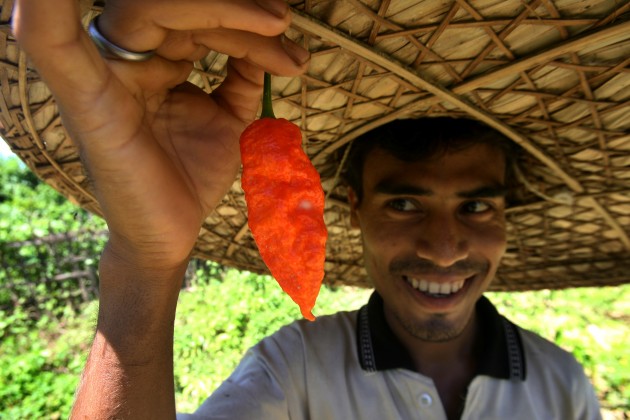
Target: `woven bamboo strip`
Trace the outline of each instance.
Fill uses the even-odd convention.
[[[410,36],[406,39],[421,51],[420,53],[420,57],[427,55],[435,59],[439,63],[440,63],[450,76],[459,81],[463,80],[456,71],[441,57],[433,51],[427,46],[418,41],[415,37]],[[396,30],[401,29],[401,27],[378,15],[358,0],[345,0],[356,8],[369,16],[376,22],[383,26]],[[357,55],[360,57],[367,58],[359,54]],[[348,50],[353,51],[353,48]],[[322,23],[320,22],[320,28]]]
[[[395,118],[439,115],[472,116],[509,132],[514,141],[526,145],[520,166],[525,170],[516,200],[508,209],[508,250],[492,290],[516,290],[614,284],[628,280],[630,201],[627,185],[630,150],[630,105],[628,101],[630,83],[629,1],[571,0],[504,1],[488,0],[404,0],[390,1],[350,0],[341,2],[288,0],[292,8],[312,17],[302,29],[298,12],[287,35],[313,52],[308,73],[297,79],[274,78],[274,91],[277,113],[299,124],[304,134],[304,147],[320,172],[327,195],[325,219],[329,230],[327,277],[329,283],[369,286],[362,263],[360,233],[350,228],[345,186],[338,183],[341,161],[354,137]],[[63,129],[54,101],[35,72],[23,66],[8,24],[12,2],[0,0],[0,118],[3,136],[34,171],[61,192],[98,214],[98,205],[78,188],[91,192],[76,151]],[[257,272],[265,272],[247,225],[244,197],[237,181],[227,196],[203,224],[194,255]],[[189,80],[210,93],[225,77],[225,57],[212,52],[196,64]],[[102,7],[91,0],[81,0],[84,25]]]
[[[612,40],[611,42],[618,42],[630,38],[630,21],[627,21],[595,31],[573,38],[563,43],[557,44],[543,51],[537,53],[531,56],[520,59],[504,67],[479,76],[453,87],[452,91],[457,94],[464,94],[490,83],[495,80],[500,79],[506,76],[524,71],[538,65],[543,64],[561,55],[571,52],[577,51],[586,46]]]
[[[595,24],[599,21],[596,19],[552,19],[540,18],[536,19],[530,18],[524,18],[521,22],[528,25],[553,26],[559,27],[585,25],[590,26]],[[402,36],[416,36],[434,31],[438,28],[439,24],[429,24],[396,31],[390,31],[382,33],[376,36],[375,41],[391,38],[398,38]],[[450,23],[448,28],[453,29],[484,28],[499,26],[504,26],[512,21],[509,19],[485,19],[483,20],[459,21]],[[472,14],[472,8],[470,12],[476,20],[477,17]],[[476,16],[480,16],[477,12]],[[483,19],[483,17],[478,18]]]
[[[293,17],[293,25],[303,30],[311,32],[316,31],[320,36],[378,64],[410,82],[421,87],[441,99],[449,102],[496,129],[514,141],[539,159],[556,173],[573,190],[580,193],[584,190],[577,180],[568,175],[556,162],[537,148],[525,137],[489,114],[471,105],[444,88],[430,83],[413,71],[390,57],[387,57],[371,48],[356,41],[320,22],[316,22],[313,18],[296,11]],[[394,118],[384,118],[383,121],[390,120]]]
[[[587,206],[594,208],[610,227],[612,227],[617,234],[619,239],[622,241],[627,251],[630,251],[630,238],[627,233],[624,229],[597,200],[595,197],[588,197],[583,199]]]

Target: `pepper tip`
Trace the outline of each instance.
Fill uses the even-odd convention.
[[[316,318],[312,313],[310,310],[305,309],[301,311],[304,318],[310,321],[315,321],[316,319]]]

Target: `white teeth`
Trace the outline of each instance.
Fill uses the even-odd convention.
[[[429,285],[428,281],[424,280],[420,280],[420,285],[419,290],[425,292],[429,290]]]
[[[440,289],[441,287],[439,283],[429,283],[429,293],[436,294],[440,292]]]
[[[464,284],[465,280],[459,282],[453,283],[443,283],[429,282],[423,279],[418,280],[414,278],[407,278],[408,281],[414,288],[423,292],[427,292],[433,294],[439,294],[446,295],[458,292],[462,288]]]

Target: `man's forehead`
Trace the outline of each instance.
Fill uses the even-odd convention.
[[[505,151],[498,146],[485,143],[472,143],[472,144],[453,150],[449,149],[428,155],[429,156],[415,155],[413,153],[397,152],[396,154],[381,147],[376,146],[367,153],[364,159],[364,164],[370,161],[374,161],[383,163],[384,158],[389,163],[399,162],[402,165],[409,165],[422,167],[429,165],[445,158],[455,158],[460,157],[464,159],[474,156],[481,159],[486,158],[495,160],[499,158],[497,163],[505,164],[506,158]]]
[[[365,187],[381,190],[406,189],[416,189],[418,193],[422,193],[423,188],[427,193],[433,190],[430,184],[454,182],[469,185],[460,187],[473,190],[487,186],[493,189],[502,189],[505,182],[505,163],[504,153],[498,148],[483,144],[477,144],[459,151],[444,153],[433,157],[416,160],[408,160],[400,158],[381,148],[375,149],[366,157],[363,178]]]
[[[481,149],[494,156],[499,155],[504,159],[507,159],[507,154],[505,149],[497,144],[471,139],[465,143],[459,143],[456,145],[443,145],[442,147],[420,146],[415,150],[405,151],[394,147],[390,150],[386,147],[375,145],[368,150],[364,157],[364,161],[376,156],[387,156],[403,162],[417,163],[430,162],[446,155],[451,155],[466,154],[473,150]]]

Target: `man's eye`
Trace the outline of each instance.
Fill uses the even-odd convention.
[[[471,201],[464,204],[463,207],[464,212],[473,214],[478,213],[482,213],[490,209],[491,207],[488,203],[481,201]]]
[[[388,202],[388,206],[393,209],[397,211],[404,212],[408,212],[417,210],[417,206],[410,200],[406,199],[395,199]]]

